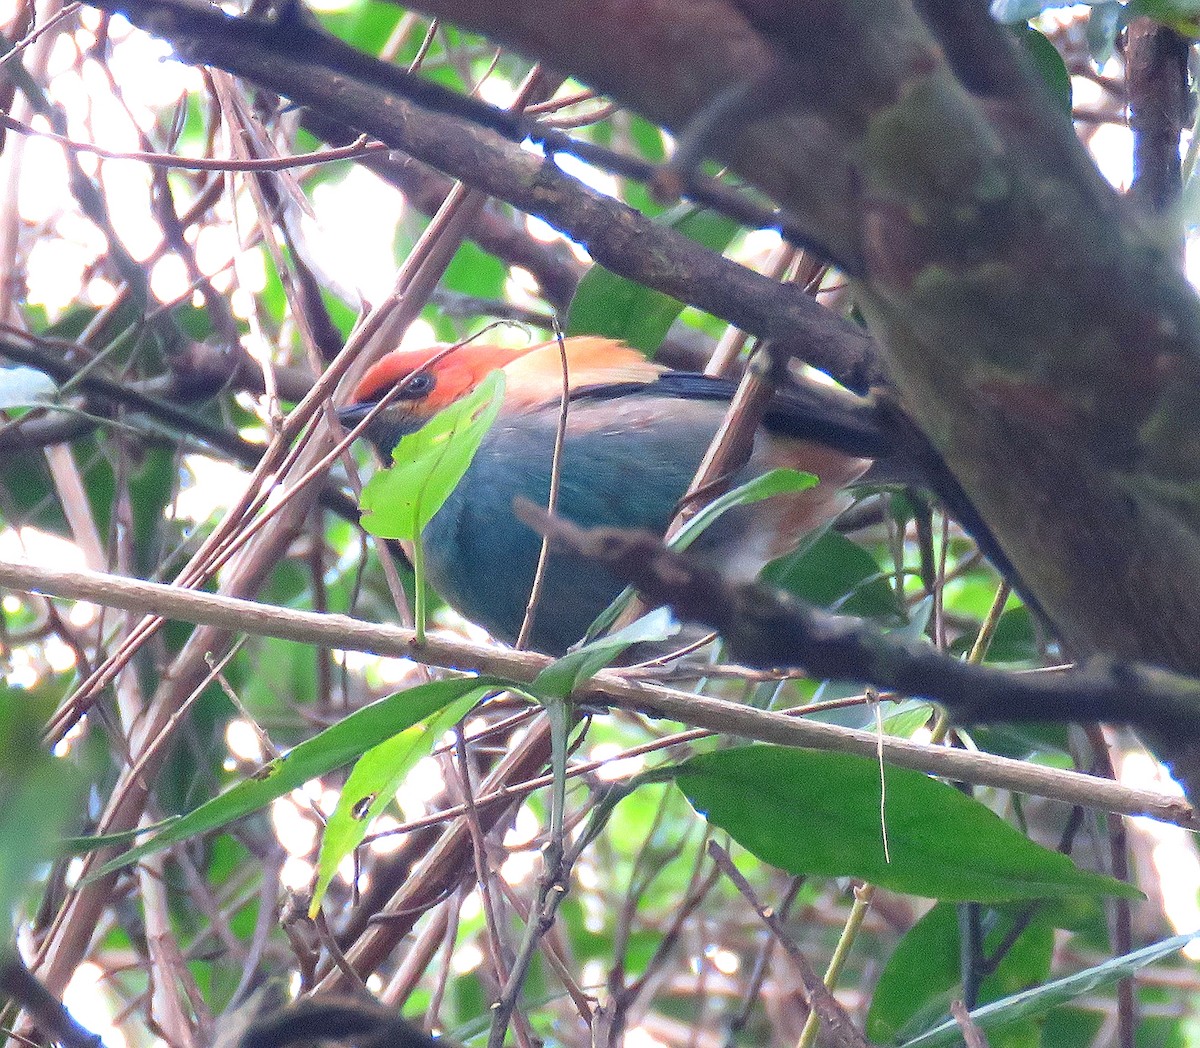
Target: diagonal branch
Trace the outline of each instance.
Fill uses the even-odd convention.
[[[583,244],[603,267],[711,313],[758,337],[768,338],[855,390],[864,391],[882,378],[875,345],[865,331],[814,302],[801,288],[781,284],[730,261],[566,175],[550,160],[542,159],[494,131],[444,113],[422,109],[398,95],[395,68],[348,49],[327,35],[308,28],[279,31],[271,24],[229,17],[216,9],[196,8],[165,0],[98,0],[96,7],[120,11],[148,31],[171,42],[184,60],[205,62],[243,76],[343,124],[348,124],[458,179],[545,221]],[[294,48],[297,31],[313,46],[303,50]]]
[[[517,506],[518,516],[559,544],[592,559],[638,591],[652,605],[668,604],[685,620],[696,621],[721,633],[735,659],[758,668],[802,668],[812,677],[859,683],[938,701],[963,722],[1063,721],[1108,721],[1147,729],[1160,734],[1200,736],[1200,681],[1157,668],[1096,658],[1081,669],[1062,674],[1013,674],[948,658],[926,644],[889,637],[861,620],[832,615],[763,585],[734,583],[694,559],[672,552],[650,533],[607,529],[584,530],[523,500]]]

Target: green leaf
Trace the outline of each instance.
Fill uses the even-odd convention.
[[[419,430],[402,438],[393,451],[393,466],[375,473],[364,487],[360,502],[364,514],[362,522],[365,529],[380,537],[415,541],[448,497],[468,468],[481,442],[500,410],[504,393],[504,373],[497,371],[491,374],[470,394],[441,411]]]
[[[1053,960],[1054,944],[1054,923],[1048,916],[1039,914],[1020,935],[1001,959],[996,971],[985,979],[980,989],[980,1002],[990,1002],[1044,983],[1049,976]],[[1041,1022],[1033,1017],[1025,1017],[993,1032],[991,1040],[992,1048],[1037,1048],[1041,1043]],[[989,954],[999,942],[998,928],[994,929],[986,944]],[[1006,934],[1012,924],[1010,920],[999,923]]]
[[[1070,118],[1072,110],[1072,87],[1070,75],[1062,57],[1051,41],[1043,34],[1027,24],[1010,27],[1049,90],[1050,95],[1058,109]]]
[[[1033,618],[1026,607],[1018,606],[1009,609],[1001,615],[987,650],[985,661],[989,663],[1021,663],[1033,660],[1038,654],[1037,638]],[[972,631],[956,641],[951,647],[952,654],[965,654],[974,644],[978,631]]]
[[[814,605],[864,617],[895,617],[899,612],[894,592],[874,557],[862,547],[834,531],[827,531],[812,543],[768,565],[763,572],[763,579]]]
[[[40,724],[25,691],[4,686],[0,691],[0,932],[6,941],[12,939],[11,916],[20,905],[39,867],[58,850],[62,830],[80,811],[81,777],[68,761],[50,756],[40,747]]]
[[[256,811],[307,782],[360,757],[363,753],[433,714],[462,696],[501,683],[490,678],[469,677],[428,683],[397,693],[359,709],[265,766],[258,773],[171,823],[148,841],[128,851],[106,864],[93,877],[102,876],[176,843],[219,828]]]
[[[1022,992],[976,1009],[970,1013],[974,1024],[986,1032],[1037,1015],[1134,974],[1142,968],[1177,951],[1197,937],[1194,933],[1173,937],[1031,990]],[[955,1021],[949,1021],[904,1044],[902,1048],[939,1048],[961,1043],[961,1032]]]
[[[865,1025],[865,1033],[872,1042],[892,1043],[917,1016],[925,1015],[929,1019],[940,1020],[949,1005],[948,995],[960,982],[959,927],[957,907],[953,904],[939,903],[914,924],[894,948],[875,987]]]
[[[594,265],[580,281],[568,312],[567,335],[592,334],[618,339],[650,355],[657,350],[670,327],[685,306],[678,300]],[[722,251],[738,232],[739,226],[729,218],[684,203],[657,220],[714,251]]]
[[[528,688],[530,693],[543,698],[564,698],[572,693],[579,684],[610,664],[627,648],[632,644],[665,641],[680,631],[668,608],[663,607],[652,611],[617,631],[592,641],[556,660],[542,670]]]
[[[818,478],[813,474],[788,468],[776,468],[750,480],[707,504],[680,529],[671,543],[671,548],[680,551],[688,549],[718,518],[731,509],[764,500],[777,495],[801,492],[818,484]]]
[[[961,983],[960,928],[958,906],[939,902],[913,926],[894,949],[876,985],[868,1014],[865,1032],[872,1041],[891,1043],[943,1019]],[[991,1001],[1045,980],[1049,973],[1053,944],[1053,922],[1048,914],[1039,913],[1011,946],[992,975],[985,979],[979,991],[981,1001]],[[1026,904],[988,913],[984,942],[984,956],[992,956],[1028,908]]]
[[[913,734],[927,725],[934,714],[934,708],[930,703],[909,699],[894,706],[883,718],[883,729],[888,735],[905,738],[911,738]]]
[[[443,287],[482,299],[503,300],[508,268],[498,258],[484,251],[469,240],[463,242],[455,254],[442,279]]]
[[[129,476],[129,502],[133,528],[132,544],[139,574],[147,578],[160,568],[163,560],[163,523],[168,518],[167,509],[175,497],[178,480],[178,463],[176,453],[171,449],[151,446],[144,449],[139,465]]]
[[[414,725],[368,750],[358,760],[348,778],[323,833],[318,858],[318,876],[309,913],[312,918],[316,917],[325,893],[343,859],[357,848],[366,835],[371,824],[391,801],[403,780],[419,760],[430,753],[437,740],[466,714],[489,688],[476,687],[424,721]]]
[[[980,803],[945,784],[914,770],[885,766],[887,857],[880,818],[880,769],[877,761],[853,755],[764,746],[752,746],[696,756],[674,770],[674,779],[695,808],[759,858],[797,875],[852,876],[894,891],[953,901],[998,902],[1076,894],[1108,894],[1140,899],[1140,893],[1120,881],[1078,869],[1068,857],[1035,844]]]

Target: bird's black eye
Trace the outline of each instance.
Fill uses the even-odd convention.
[[[425,396],[435,387],[435,378],[432,372],[422,371],[411,376],[400,390],[399,395],[400,399],[415,399]]]

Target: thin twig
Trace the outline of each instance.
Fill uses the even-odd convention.
[[[135,161],[162,168],[212,172],[274,172],[364,157],[376,153],[386,153],[390,151],[384,143],[370,142],[364,134],[354,144],[299,155],[256,159],[214,159],[153,152],[112,150],[90,143],[76,141],[53,132],[38,130],[4,113],[0,113],[0,126],[19,134],[47,139],[74,153],[87,153],[106,159]],[[80,7],[80,3],[71,4],[72,9]]]
[[[28,969],[20,958],[11,953],[0,965],[0,992],[15,1001],[34,1022],[41,1031],[59,1041],[63,1048],[105,1048],[102,1039],[79,1024],[64,1007]]]
[[[801,980],[803,991],[811,1009],[818,1014],[832,1041],[843,1048],[868,1048],[868,1043],[862,1033],[855,1028],[848,1015],[819,977],[805,956],[782,925],[773,909],[764,905],[742,873],[735,866],[728,852],[711,840],[708,847],[709,854],[772,932],[793,963]]]
[[[567,354],[562,330],[555,320],[555,337],[558,348],[561,368],[561,390],[559,411],[552,450],[550,485],[546,505],[548,514],[555,514],[561,483],[562,456],[570,408],[570,378]],[[519,650],[527,645],[543,588],[551,544],[548,536],[543,536],[528,601],[515,646]]]

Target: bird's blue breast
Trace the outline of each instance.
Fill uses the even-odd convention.
[[[485,438],[463,480],[427,528],[424,541],[431,584],[452,606],[499,638],[512,642],[519,632],[533,581],[541,538],[512,515],[513,499],[520,494],[541,505],[547,505],[558,407],[534,414],[502,417]],[[571,406],[563,453],[556,513],[580,525],[665,530],[725,412],[724,403],[681,403],[677,399],[645,395],[600,402],[576,401]],[[570,553],[551,554],[529,644],[536,649],[557,654],[579,639],[596,616],[620,593],[621,585],[596,565]],[[738,522],[726,519],[718,525],[727,538]],[[707,537],[710,545],[722,538],[719,531]]]

